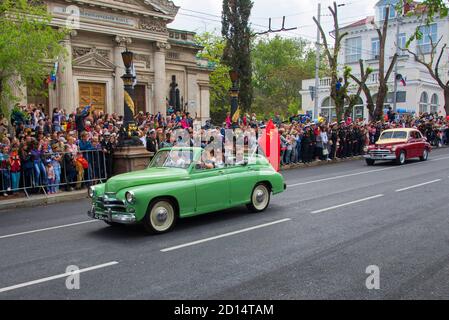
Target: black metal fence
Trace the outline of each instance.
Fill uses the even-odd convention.
[[[0,168],[0,196],[22,192],[28,197],[33,194],[39,193],[50,194],[56,193],[63,189],[70,191],[76,189],[80,189],[97,183],[106,181],[112,170],[110,170],[111,163],[111,159],[107,159],[107,155],[101,150],[95,150],[91,151],[85,151],[43,154],[38,160],[32,160],[22,161],[20,170],[16,171],[9,166]]]

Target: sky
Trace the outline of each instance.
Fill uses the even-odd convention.
[[[315,41],[317,32],[312,17],[317,15],[317,9],[318,3],[322,3],[322,19],[323,25],[326,31],[332,31],[332,20],[327,6],[332,5],[333,0],[254,0],[254,5],[251,17],[251,22],[254,30],[257,32],[265,31],[268,27],[268,19],[272,16],[272,29],[280,29],[282,25],[282,16],[286,15],[286,28],[298,27],[298,30],[282,33],[286,37],[301,37],[311,41]],[[172,0],[176,5],[181,7],[174,23],[170,24],[171,28],[193,31],[200,33],[207,31],[221,33],[221,12],[222,0]],[[345,4],[345,6],[339,8],[340,24],[344,26],[353,22],[374,14],[374,5],[379,0],[338,0],[336,4]]]

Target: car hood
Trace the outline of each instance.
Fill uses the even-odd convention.
[[[188,176],[187,170],[172,168],[150,168],[140,171],[132,172],[115,176],[108,180],[105,188],[105,192],[112,193],[116,193],[121,190],[139,186],[160,183],[173,181],[177,181],[182,178]]]
[[[385,140],[380,140],[376,143],[376,147],[381,147],[392,146],[394,145],[407,143],[407,140],[401,139],[383,139]]]

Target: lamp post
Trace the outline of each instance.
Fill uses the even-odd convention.
[[[140,139],[135,139],[136,135],[136,126],[134,122],[135,108],[133,99],[134,95],[134,85],[136,77],[133,73],[132,69],[133,63],[133,52],[127,50],[122,53],[122,58],[124,63],[125,69],[125,73],[122,77],[124,84],[124,118],[122,127],[120,133],[120,140],[119,144],[123,146],[128,145],[137,145],[141,144]]]
[[[239,112],[239,88],[238,84],[239,76],[238,72],[232,69],[229,73],[232,82],[232,86],[230,91],[231,103],[231,115],[232,127],[235,128],[236,126],[236,122],[237,122],[240,115]]]

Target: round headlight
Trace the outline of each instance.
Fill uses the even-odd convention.
[[[393,146],[391,149],[392,152],[396,152],[397,148],[396,146]]]
[[[95,191],[93,187],[89,187],[88,191],[88,195],[91,199],[92,198],[95,196]]]
[[[135,202],[135,197],[134,193],[130,192],[126,192],[125,196],[126,200],[129,204],[134,204]]]

